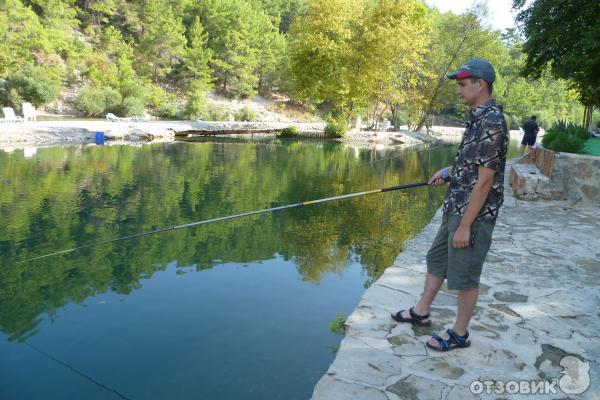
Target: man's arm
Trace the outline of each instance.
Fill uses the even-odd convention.
[[[478,168],[478,178],[474,186],[469,199],[469,204],[453,238],[453,248],[465,248],[469,246],[470,234],[470,229],[472,224],[475,220],[486,200],[494,180],[496,170],[479,165]]]

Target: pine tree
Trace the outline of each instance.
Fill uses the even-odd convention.
[[[186,40],[184,34],[185,29],[180,18],[175,16],[172,8],[168,1],[164,0],[146,0],[142,19],[143,27],[142,34],[140,38],[139,49],[143,60],[147,62],[150,74],[156,83],[170,72],[175,64],[184,56]]]
[[[209,66],[212,58],[212,50],[207,47],[208,36],[203,27],[198,16],[196,16],[194,21],[188,31],[188,45],[186,48],[186,55],[184,64],[185,76],[194,80],[201,80],[208,86],[212,81],[212,72]]]

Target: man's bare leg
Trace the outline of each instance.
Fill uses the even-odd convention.
[[[423,292],[420,299],[416,304],[414,308],[415,313],[419,315],[424,315],[429,314],[430,307],[445,279],[432,274],[427,273]],[[400,315],[405,318],[411,318],[408,309]],[[424,319],[423,321],[424,323],[430,319]]]
[[[452,328],[456,333],[462,336],[466,334],[477,301],[479,289],[477,288],[473,288],[471,289],[467,289],[459,290],[458,297],[458,313],[456,321]],[[434,346],[439,346],[438,341],[432,338],[429,343]],[[449,335],[445,332],[443,332],[438,335],[444,339],[448,339]]]
[[[523,156],[524,154],[524,152],[526,145],[522,144],[520,150],[520,155]]]

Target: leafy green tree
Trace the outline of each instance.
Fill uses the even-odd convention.
[[[586,106],[583,125],[587,126],[591,123],[592,109],[600,107],[600,30],[598,19],[600,12],[600,5],[597,1],[575,0],[570,1],[550,0],[535,0],[518,14],[517,20],[521,25],[526,39],[523,47],[526,57],[523,74],[534,77],[540,77],[548,66],[555,77],[569,80],[577,91],[581,102]],[[513,6],[520,10],[525,4],[525,0],[514,0]]]
[[[268,13],[272,20],[274,25],[278,27],[280,32],[284,33],[288,32],[292,23],[296,17],[304,15],[307,10],[307,0],[261,0],[265,10]]]
[[[0,79],[4,79],[17,70],[26,65],[34,62],[33,54],[52,54],[52,49],[47,37],[46,32],[38,17],[33,10],[29,7],[24,6],[22,2],[18,0],[6,0],[0,3]]]
[[[207,47],[208,36],[201,23],[199,16],[196,16],[194,21],[188,31],[188,44],[186,48],[186,55],[184,63],[185,75],[192,79],[204,81],[208,87],[212,81],[212,72],[209,67],[212,57],[212,53],[211,49]]]
[[[184,114],[187,118],[192,119],[196,119],[201,118],[205,110],[206,102],[206,93],[208,89],[205,82],[201,80],[195,80],[190,83],[189,87],[188,96],[188,100],[184,109]]]
[[[56,70],[44,66],[34,65],[27,65],[12,74],[5,82],[2,92],[11,94],[13,101],[8,101],[20,110],[21,104],[16,103],[13,99],[18,99],[22,101],[32,102],[37,108],[56,99],[59,93],[61,85],[61,76]]]
[[[456,104],[456,98],[453,85],[448,85],[447,73],[457,68],[468,59],[474,57],[479,57],[488,59],[496,66],[504,63],[508,56],[498,32],[487,29],[483,23],[488,11],[484,4],[476,3],[461,15],[456,15],[448,12],[440,14],[437,10],[432,10],[433,28],[431,43],[425,62],[433,79],[423,79],[417,89],[423,93],[423,101],[413,112],[413,116],[419,116],[415,123],[415,129],[420,131],[433,112],[440,110],[449,99],[452,104]]]
[[[142,12],[142,31],[139,41],[139,50],[141,59],[146,62],[150,70],[148,72],[156,84],[172,70],[174,64],[180,62],[181,58],[185,55],[185,49],[186,39],[184,34],[185,30],[181,17],[175,16],[171,4],[166,0],[145,0]]]
[[[117,112],[122,100],[121,94],[117,90],[109,87],[100,88],[99,87],[83,87],[77,99],[77,106],[86,116],[103,116],[104,113],[109,112]]]
[[[253,95],[258,91],[259,77],[257,71],[266,38],[276,29],[270,17],[265,11],[259,1],[225,0],[207,0],[200,5],[199,11],[202,18],[202,22],[208,34],[208,44],[213,52],[213,60],[210,65],[213,70],[219,88],[224,92],[245,97]]]
[[[406,105],[410,101],[418,80],[424,75],[424,56],[427,50],[430,26],[426,18],[426,9],[420,2],[414,1],[381,0],[367,10],[365,18],[365,31],[362,36],[364,42],[357,51],[357,55],[362,59],[360,76],[354,90],[359,92],[352,97],[358,98],[360,93],[364,94],[368,102],[373,103],[373,124],[382,117],[383,112],[389,107],[396,128],[398,128],[398,121],[397,114],[402,106]],[[380,107],[380,102],[385,107]]]
[[[361,68],[361,60],[356,53],[359,45],[355,41],[357,35],[364,31],[362,17],[365,11],[366,1],[342,0],[335,0],[326,2],[315,0],[309,0],[307,14],[297,20],[291,28],[289,50],[295,90],[300,99],[314,103],[332,102],[343,112],[347,112],[358,99],[352,98],[351,92],[355,79],[359,76]]]

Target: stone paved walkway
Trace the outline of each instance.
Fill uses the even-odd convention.
[[[425,345],[431,334],[452,326],[456,313],[456,292],[443,289],[435,300],[432,310],[433,328],[414,328],[408,324],[396,324],[390,317],[390,312],[413,305],[421,292],[425,274],[425,255],[441,221],[440,211],[421,234],[411,241],[396,261],[365,293],[357,308],[347,319],[346,333],[335,360],[314,389],[313,400],[357,399],[374,400],[419,399],[450,400],[481,399],[574,399],[600,400],[600,209],[563,202],[528,202],[513,198],[508,181],[510,166],[507,166],[505,203],[494,232],[494,240],[483,270],[480,298],[470,328],[472,343],[471,348],[442,353],[428,350]],[[552,380],[562,378],[560,360],[568,354],[590,364],[591,387],[583,394],[569,396],[560,391],[552,395],[486,394],[475,395],[468,389],[474,380]],[[588,375],[584,373],[579,377],[586,380]]]

